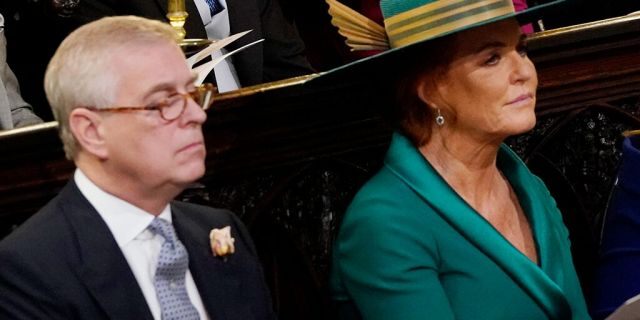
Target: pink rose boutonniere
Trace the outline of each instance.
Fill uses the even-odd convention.
[[[215,228],[211,230],[209,237],[210,237],[210,243],[213,255],[220,257],[225,257],[229,255],[234,253],[235,249],[234,245],[235,239],[231,237],[230,232],[230,225],[220,229]]]

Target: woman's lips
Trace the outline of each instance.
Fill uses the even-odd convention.
[[[528,101],[533,99],[533,95],[529,93],[530,94],[524,94],[519,96],[515,99],[511,101],[508,102],[507,105],[518,104],[524,102],[528,102]]]

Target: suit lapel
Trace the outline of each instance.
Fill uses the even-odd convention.
[[[186,38],[192,38],[207,39],[206,31],[199,12],[193,0],[185,0],[186,11],[189,15],[185,24]]]
[[[226,3],[228,12],[231,35],[241,32],[253,30],[246,35],[230,44],[225,48],[230,51],[260,39],[264,38],[262,29],[260,12],[254,1],[247,1],[227,0]],[[242,85],[245,86],[262,83],[263,81],[264,55],[264,43],[269,41],[268,38],[265,42],[259,43],[253,46],[235,54],[231,58]]]
[[[477,247],[516,282],[541,308],[552,319],[562,319],[569,318],[571,313],[569,305],[561,289],[545,272],[514,247],[451,188],[405,137],[395,134],[384,164],[420,195],[422,199],[453,227]],[[549,238],[546,218],[539,215],[543,208],[531,193],[530,188],[522,186],[534,186],[531,180],[531,176],[521,171],[526,169],[522,163],[518,172],[511,172],[507,176],[517,193],[520,200],[524,203],[523,208],[529,216],[543,267],[553,258],[549,256]],[[499,156],[504,161],[509,162],[519,161],[504,148]]]
[[[234,305],[238,299],[234,299],[234,295],[240,293],[240,282],[234,275],[234,266],[233,259],[225,260],[213,256],[209,244],[209,236],[210,226],[197,223],[189,218],[187,213],[172,205],[173,224],[179,238],[187,249],[189,256],[189,267],[200,295],[209,315],[213,319],[230,319],[235,318],[234,310],[241,313],[242,305]],[[238,236],[232,234],[233,238]]]
[[[111,319],[153,319],[144,297],[126,260],[106,224],[96,211],[81,193],[72,180],[61,193],[62,203],[62,211],[76,236],[80,264],[77,269],[79,277],[84,283],[97,302]]]

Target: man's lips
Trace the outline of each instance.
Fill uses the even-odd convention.
[[[204,145],[202,141],[198,141],[189,144],[182,148],[177,151],[180,152],[181,152],[193,150],[201,148],[204,148]]]

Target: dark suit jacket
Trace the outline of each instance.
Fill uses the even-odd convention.
[[[312,73],[313,71],[304,55],[304,46],[295,29],[285,18],[277,0],[227,0],[227,8],[229,12],[230,32],[232,34],[252,29],[253,31],[226,47],[231,50],[260,39],[264,37],[265,41],[234,55],[232,59],[242,86],[247,86]],[[131,14],[166,21],[167,5],[167,0],[82,0],[79,5],[74,16],[79,22],[84,23],[106,16]],[[205,29],[195,4],[192,0],[186,0],[186,9],[189,14],[185,27],[187,34],[187,38],[207,38]]]
[[[622,146],[622,156],[604,219],[598,262],[591,292],[590,309],[594,320],[605,319],[625,302],[640,293],[640,274],[638,270],[640,263],[640,136],[632,136],[624,139]]]
[[[152,319],[151,313],[135,278],[109,229],[97,212],[80,192],[72,180],[55,198],[17,230],[0,242],[0,319]],[[259,261],[249,235],[240,221],[230,212],[175,201],[172,205],[173,223],[179,238],[184,244],[189,254],[189,267],[206,309],[212,319],[220,320],[227,319],[275,319]],[[231,226],[232,235],[235,239],[236,251],[225,260],[213,256],[208,241],[209,230],[220,227]]]

